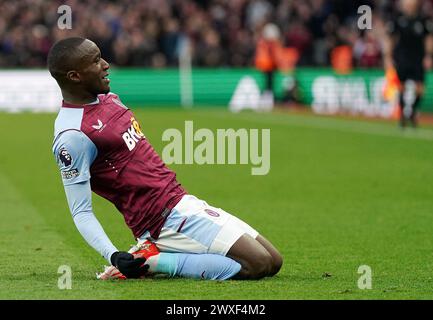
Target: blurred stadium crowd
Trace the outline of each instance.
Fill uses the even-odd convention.
[[[355,65],[363,67],[382,66],[382,39],[386,21],[397,12],[396,1],[390,0],[268,0],[145,0],[88,0],[80,1],[20,0],[14,1],[0,0],[0,67],[35,67],[44,66],[49,48],[55,40],[74,35],[85,36],[95,41],[101,49],[103,56],[114,65],[133,66],[164,67],[177,65],[181,46],[185,39],[192,39],[192,65],[209,67],[220,66],[253,66],[255,47],[264,25],[268,22],[274,22],[281,30],[281,40],[284,46],[295,48],[299,53],[298,65],[322,66],[330,64],[330,51],[336,46],[343,44],[352,46]],[[357,28],[357,8],[364,3],[373,7],[373,29],[365,33]],[[57,7],[67,3],[72,9],[72,30],[60,30],[57,26]],[[433,0],[423,0],[421,12],[433,18]]]

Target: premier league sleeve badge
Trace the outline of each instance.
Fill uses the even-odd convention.
[[[69,153],[65,148],[61,148],[58,155],[58,158],[61,164],[63,164],[63,166],[68,167],[72,164],[72,157]]]

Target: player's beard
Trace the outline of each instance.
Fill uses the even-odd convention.
[[[109,82],[105,80],[100,77],[97,78],[99,79],[94,79],[94,80],[90,82],[89,90],[88,91],[94,95],[96,96],[99,94],[106,94],[110,92],[110,89]]]
[[[105,94],[109,93],[110,91],[109,81],[108,84],[103,78],[102,80],[102,84],[101,89],[102,89],[100,93]]]
[[[108,79],[105,79],[101,77],[99,79],[98,94],[106,94],[110,92],[110,88],[109,83],[110,83]]]

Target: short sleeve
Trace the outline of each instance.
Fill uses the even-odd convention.
[[[70,185],[90,180],[90,167],[97,155],[97,149],[95,145],[83,132],[75,130],[68,130],[58,135],[54,141],[53,152],[60,171],[61,177],[64,185]]]

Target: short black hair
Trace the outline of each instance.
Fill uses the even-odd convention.
[[[80,37],[70,37],[57,41],[51,48],[48,54],[47,61],[48,68],[50,73],[56,80],[60,80],[60,78],[65,76],[68,71],[74,69],[77,56],[78,53],[77,48],[87,39]]]

